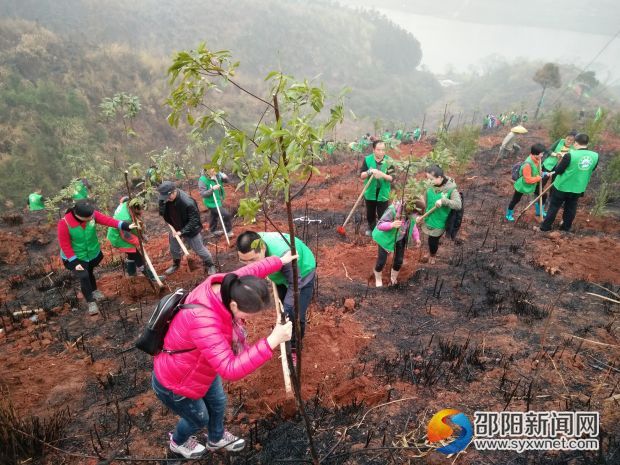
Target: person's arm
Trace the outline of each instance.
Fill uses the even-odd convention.
[[[68,227],[63,218],[57,223],[57,234],[59,245],[62,251],[64,256],[68,261],[74,265],[78,264],[77,258],[71,244],[71,240]]]
[[[381,173],[382,176],[384,180],[386,180],[388,182],[392,182],[394,173],[395,173],[395,169],[394,165],[388,165],[386,169],[386,173]]]
[[[382,231],[388,231],[393,229],[392,223],[395,218],[395,213],[393,212],[391,207],[388,207],[384,213],[377,224],[377,228]]]
[[[532,169],[529,163],[525,163],[523,167],[522,173],[524,180],[526,184],[536,184],[542,179],[540,175],[536,176],[532,176]]]
[[[202,198],[207,198],[211,197],[213,193],[213,189],[212,188],[208,188],[202,179],[200,179],[198,183],[198,187],[199,193]]]
[[[181,228],[180,235],[185,236],[190,233],[195,234],[195,231],[200,230],[201,226],[200,214],[195,203],[191,199],[185,207],[188,221],[182,229]]]
[[[571,158],[570,157],[570,153],[566,153],[561,159],[558,163],[554,169],[556,176],[564,173],[566,169],[567,169],[570,163]]]
[[[360,170],[360,178],[363,179],[363,180],[368,178],[369,176],[368,169],[369,171],[365,158],[362,165],[362,166]]]
[[[250,275],[265,279],[270,274],[280,271],[283,265],[282,260],[276,256],[270,256],[258,261],[247,265],[234,271],[239,277]]]
[[[442,198],[441,203],[442,207],[447,207],[454,210],[460,210],[462,207],[461,198],[459,193],[455,187],[452,192],[449,198]]]
[[[98,211],[94,211],[94,218],[96,223],[102,225],[109,227],[120,229],[126,231],[130,230],[129,223],[119,220],[113,218],[103,214]]]

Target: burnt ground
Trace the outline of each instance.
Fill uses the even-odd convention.
[[[513,160],[490,166],[504,134],[486,134],[470,170],[456,178],[467,202],[465,219],[458,241],[443,240],[436,265],[422,263],[423,250],[408,249],[397,287],[377,289],[369,285],[377,247],[363,233],[361,207],[343,238],[335,232],[360,191],[355,174],[360,158],[342,153],[328,161],[295,204],[295,218],[307,217],[322,223],[298,221],[298,233],[315,251],[320,275],[311,309],[303,360],[303,389],[320,457],[330,464],[447,463],[449,459],[423,445],[427,421],[438,409],[456,408],[471,416],[475,410],[593,410],[601,412],[601,449],[598,453],[572,452],[489,453],[469,448],[456,459],[461,464],[611,464],[620,461],[618,307],[587,292],[611,296],[599,285],[616,292],[620,283],[620,226],[616,218],[594,218],[587,214],[590,197],[582,199],[573,234],[533,232],[537,220],[529,211],[516,226],[503,221],[503,211],[512,191],[509,172]],[[99,463],[101,457],[118,457],[114,462],[169,463],[166,434],[177,420],[161,406],[149,388],[151,357],[129,348],[149,316],[156,298],[144,278],[125,278],[118,258],[106,247],[99,283],[107,298],[98,317],[88,317],[79,305],[76,283],[62,269],[56,255],[54,229],[25,216],[25,224],[0,228],[0,286],[2,325],[0,340],[0,378],[5,406],[0,411],[1,462],[13,463],[33,457],[28,463]],[[248,448],[238,455],[212,454],[195,463],[265,464],[308,461],[306,437],[293,401],[285,395],[277,357],[243,381],[226,384],[229,395],[228,427],[248,440]],[[146,246],[157,269],[162,270],[170,264],[163,225],[154,212],[147,215],[151,239]],[[224,240],[207,239],[223,272],[235,269],[239,264]],[[192,286],[203,277],[185,266],[166,283],[171,288]],[[248,326],[252,338],[267,335],[274,316],[265,314]],[[36,318],[12,313],[41,308]],[[426,143],[415,146],[417,156],[431,150]],[[234,206],[239,196],[231,191],[227,203]],[[43,449],[35,436],[52,445]],[[284,217],[276,214],[276,223],[284,225]],[[245,228],[235,223],[235,233]]]

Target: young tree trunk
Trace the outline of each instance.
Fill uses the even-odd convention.
[[[538,118],[539,112],[543,102],[544,96],[546,90],[546,86],[543,86],[542,92],[537,107],[534,117],[535,120],[539,119]]]

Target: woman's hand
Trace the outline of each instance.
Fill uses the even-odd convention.
[[[272,350],[278,347],[282,343],[286,342],[290,340],[292,336],[292,322],[287,320],[285,324],[278,323],[267,338],[267,341],[270,346]]]
[[[292,262],[293,260],[298,258],[298,254],[294,255],[293,256],[290,250],[280,257],[280,261],[281,260],[283,265],[285,265]]]
[[[400,228],[401,227],[403,223],[402,220],[396,220],[391,223],[391,227],[394,229]]]

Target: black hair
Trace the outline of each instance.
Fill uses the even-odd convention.
[[[93,204],[87,199],[81,199],[76,201],[74,206],[70,210],[75,215],[85,218],[91,217],[95,213],[95,208]]]
[[[269,287],[266,280],[253,276],[244,276],[240,277],[233,273],[227,273],[222,281],[220,290],[222,301],[226,307],[230,312],[230,302],[235,301],[239,310],[248,313],[256,313],[264,309],[270,303],[270,298]]]
[[[578,133],[577,130],[573,129],[571,130],[567,133],[567,136],[571,136],[575,137]]]
[[[534,155],[538,155],[546,151],[546,147],[543,144],[539,143],[535,143],[537,144],[533,144],[531,147],[530,153]]]
[[[256,240],[260,240],[261,238],[259,234],[253,231],[245,231],[238,236],[236,242],[237,250],[242,253],[247,253],[254,250],[255,251],[257,250],[256,247],[252,247]]]
[[[380,139],[377,139],[373,141],[372,144],[373,149],[375,149],[378,144],[380,143],[384,143],[384,141]]]
[[[446,177],[442,168],[437,165],[429,165],[425,170],[425,172],[430,174],[435,177],[442,177],[445,181]]]
[[[587,134],[583,133],[580,133],[575,136],[575,142],[579,144],[580,145],[588,145],[589,141],[589,137]]]

